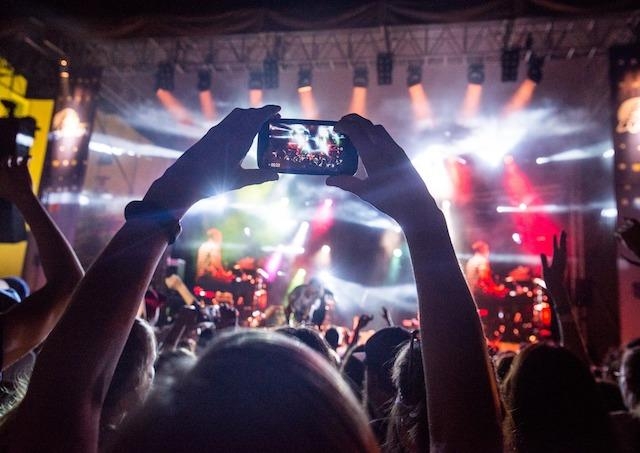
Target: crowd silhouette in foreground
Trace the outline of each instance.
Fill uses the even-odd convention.
[[[336,328],[322,331],[315,324],[252,329],[237,328],[237,313],[232,306],[221,304],[213,324],[189,336],[198,314],[192,305],[186,305],[169,328],[160,333],[137,316],[153,274],[167,246],[175,241],[183,214],[198,200],[249,185],[278,180],[278,174],[267,169],[244,169],[240,165],[262,123],[278,115],[278,106],[235,110],[180,157],[149,189],[142,200],[131,202],[124,211],[126,221],[84,275],[75,254],[32,192],[26,159],[9,158],[0,163],[0,196],[16,204],[29,224],[40,254],[47,284],[30,294],[18,279],[6,279],[0,288],[3,310],[0,319],[3,382],[0,421],[0,451],[7,452],[137,452],[337,452],[615,452],[640,451],[640,342],[625,346],[616,374],[619,386],[594,378],[565,284],[567,258],[566,233],[554,239],[554,257],[541,256],[544,277],[560,328],[560,342],[527,345],[518,353],[489,354],[477,310],[455,254],[442,212],[405,154],[383,127],[354,114],[341,118],[335,129],[350,136],[366,168],[367,179],[345,176],[328,177],[327,184],[351,192],[398,222],[406,236],[417,287],[419,332],[393,326],[387,311],[382,314],[388,325],[360,344],[358,336],[372,318],[362,315],[348,340]],[[618,233],[640,257],[640,224],[629,220]]]

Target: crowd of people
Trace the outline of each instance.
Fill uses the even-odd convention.
[[[419,331],[394,326],[387,310],[381,315],[387,325],[363,340],[362,334],[372,317],[364,313],[347,334],[313,321],[313,311],[289,307],[280,326],[250,329],[238,327],[235,307],[221,303],[206,325],[197,322],[201,312],[183,295],[185,303],[169,327],[159,331],[137,316],[154,272],[168,245],[181,233],[180,218],[199,199],[279,178],[277,173],[267,169],[244,169],[240,165],[261,125],[278,115],[279,106],[266,106],[259,109],[235,109],[186,152],[152,184],[142,200],[129,202],[124,213],[126,221],[85,274],[70,246],[33,193],[26,160],[10,157],[0,163],[0,196],[16,204],[24,216],[37,243],[47,284],[30,294],[19,279],[7,279],[0,289],[3,310],[0,316],[2,399],[0,407],[0,452],[78,451],[193,452],[203,451],[486,452],[640,452],[640,341],[625,346],[616,375],[619,385],[595,378],[565,283],[567,259],[566,233],[554,239],[553,259],[542,255],[542,270],[559,326],[559,342],[530,344],[517,352],[490,354],[474,301],[451,243],[444,216],[408,158],[383,127],[354,114],[342,117],[335,129],[349,136],[360,154],[368,177],[331,176],[326,184],[349,191],[397,221],[405,233],[417,286]],[[640,224],[631,222],[619,231],[623,240],[640,250]]]

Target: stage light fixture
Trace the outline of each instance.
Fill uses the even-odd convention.
[[[485,79],[484,64],[480,62],[475,63],[471,63],[468,68],[467,77],[469,84],[481,85],[484,83]]]
[[[263,81],[265,89],[277,89],[279,85],[279,67],[277,59],[271,57],[267,57],[263,62]]]
[[[407,86],[410,87],[420,84],[422,81],[422,64],[413,63],[408,66],[407,79]]]
[[[544,64],[544,57],[539,57],[534,54],[532,54],[529,59],[528,65],[527,76],[530,80],[536,84],[540,83],[543,77],[542,68]]]
[[[175,87],[174,82],[174,67],[171,63],[167,62],[158,63],[158,67],[155,76],[155,87],[156,91],[159,90],[173,91]]]
[[[393,60],[393,56],[391,52],[382,52],[377,54],[377,67],[378,85],[392,85]]]
[[[364,88],[368,87],[369,82],[368,73],[368,67],[364,66],[354,68],[353,85],[355,87],[360,87]]]
[[[59,74],[61,78],[69,78],[69,64],[68,60],[63,58],[59,60]]]
[[[298,76],[298,91],[307,91],[311,89],[312,76],[312,72],[311,68],[304,67],[299,69]]]
[[[501,56],[501,67],[502,71],[501,78],[502,82],[513,82],[517,80],[518,76],[518,70],[520,59],[520,48],[503,48]]]
[[[210,90],[211,85],[211,74],[209,70],[205,69],[199,69],[197,77],[197,89],[201,92]]]
[[[263,88],[263,73],[259,71],[251,71],[249,74],[248,86],[249,90],[262,90]]]

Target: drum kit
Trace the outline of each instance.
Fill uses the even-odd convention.
[[[475,294],[479,314],[485,330],[485,334],[490,342],[515,343],[532,343],[551,337],[552,309],[542,280],[538,278],[533,278],[530,268],[523,266],[519,266],[511,271],[500,286],[501,291],[493,291],[489,294]]]
[[[230,271],[225,271],[224,279],[209,279],[206,283],[201,281],[194,289],[195,294],[207,302],[216,303],[225,303],[233,306],[238,309],[241,315],[245,312],[251,313],[257,310],[263,311],[267,308],[268,302],[267,273],[256,265],[255,259],[251,257],[246,257],[239,260]]]

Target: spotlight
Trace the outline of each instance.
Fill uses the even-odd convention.
[[[197,89],[201,92],[210,90],[211,84],[211,74],[209,70],[205,69],[198,70]]]
[[[485,80],[484,63],[473,63],[469,65],[467,74],[468,84],[482,85]]]
[[[529,60],[528,65],[527,76],[533,83],[539,84],[543,77],[542,69],[544,62],[544,57],[539,57],[534,54],[532,54]]]
[[[377,65],[378,85],[392,85],[393,58],[392,53],[388,52],[383,52],[377,54]]]
[[[312,72],[310,68],[300,68],[298,75],[298,91],[307,91],[311,89],[312,76]]]
[[[156,91],[161,89],[168,91],[174,91],[174,68],[172,64],[167,62],[158,63],[158,67],[155,76],[155,85]]]
[[[422,66],[419,64],[413,63],[408,66],[407,81],[407,86],[410,87],[420,84],[422,80]]]
[[[263,73],[259,71],[251,71],[249,74],[248,88],[251,90],[262,90],[263,88]]]
[[[502,73],[501,78],[502,82],[512,82],[517,80],[518,76],[518,69],[520,57],[520,48],[503,48],[501,56],[501,65]]]
[[[279,68],[277,59],[271,57],[267,57],[263,62],[263,78],[264,88],[269,89],[277,89],[279,85]]]
[[[354,69],[353,86],[356,87],[360,87],[364,88],[368,87],[369,80],[368,79],[368,67],[357,67]]]

